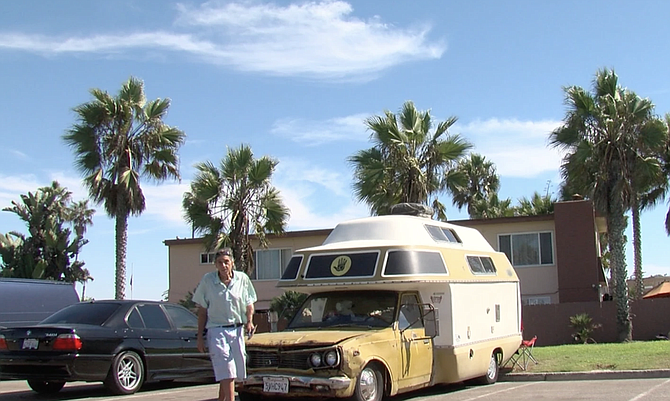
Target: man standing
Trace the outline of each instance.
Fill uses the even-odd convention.
[[[198,328],[197,345],[200,352],[206,352],[203,336],[204,329],[207,328],[207,344],[216,379],[220,384],[218,400],[223,401],[234,401],[234,379],[246,380],[246,354],[244,338],[245,330],[249,338],[253,333],[255,328],[253,324],[254,304],[257,299],[255,290],[249,278],[245,273],[234,270],[234,259],[230,250],[226,248],[217,252],[215,260],[216,270],[204,275],[193,296],[193,300],[198,306]]]

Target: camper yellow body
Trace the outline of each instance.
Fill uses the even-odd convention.
[[[510,358],[521,342],[521,309],[518,277],[505,255],[494,250],[477,230],[414,216],[391,215],[360,219],[339,224],[321,246],[299,250],[294,254],[277,286],[310,294],[283,332],[257,334],[247,344],[248,378],[237,386],[241,400],[250,399],[259,394],[278,396],[351,397],[355,400],[378,401],[384,397],[440,383],[453,383],[474,379],[484,383],[496,382],[500,364]]]

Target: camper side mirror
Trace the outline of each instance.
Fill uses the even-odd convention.
[[[438,312],[432,305],[428,304],[424,304],[424,308],[423,312],[424,320],[425,334],[427,337],[434,338],[439,335]]]

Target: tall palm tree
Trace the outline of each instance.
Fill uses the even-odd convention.
[[[550,194],[541,195],[540,193],[534,192],[533,196],[529,199],[525,197],[519,198],[519,205],[516,210],[517,215],[526,216],[551,214],[554,210],[554,205],[556,200],[552,198]]]
[[[186,219],[197,233],[203,234],[207,249],[217,249],[223,246],[231,246],[237,267],[248,274],[252,274],[254,269],[253,249],[251,245],[250,235],[254,234],[263,247],[267,246],[266,233],[280,234],[284,232],[290,213],[283,203],[278,190],[271,185],[271,177],[278,162],[267,156],[255,160],[250,146],[242,145],[237,149],[229,149],[226,157],[222,159],[218,168],[209,161],[196,165],[197,173],[191,184],[191,191],[184,194],[183,205]]]
[[[62,137],[74,151],[76,158],[75,164],[84,177],[84,184],[88,189],[90,197],[98,204],[103,204],[108,215],[115,220],[116,269],[115,292],[116,299],[123,299],[125,295],[127,231],[129,215],[140,215],[145,209],[145,200],[140,181],[142,177],[159,183],[170,178],[179,179],[178,150],[185,140],[185,133],[164,123],[170,104],[170,99],[146,100],[143,81],[131,77],[122,87],[117,96],[112,96],[98,88],[90,90],[93,100],[73,108],[79,120]]]
[[[465,206],[467,206],[468,213],[472,218],[475,214],[475,204],[478,200],[487,199],[498,192],[500,185],[500,179],[494,164],[483,156],[476,153],[471,153],[468,158],[460,160],[455,169],[450,171],[448,175],[452,178],[447,180],[448,188],[452,195],[452,201],[459,211]]]
[[[373,215],[388,214],[392,205],[399,203],[417,203],[433,206],[438,218],[446,219],[445,207],[436,196],[447,188],[446,175],[472,146],[458,135],[450,135],[447,130],[457,121],[455,116],[437,124],[433,132],[433,122],[430,111],[418,111],[412,101],[407,101],[397,115],[387,110],[383,116],[373,116],[366,119],[365,123],[372,132],[371,137],[374,147],[359,151],[348,159],[354,169],[354,191],[358,199],[368,204]]]
[[[632,326],[630,317],[626,279],[625,246],[626,211],[629,207],[636,190],[634,183],[634,172],[644,170],[660,173],[660,166],[657,158],[648,156],[657,152],[664,136],[658,129],[653,112],[654,107],[651,101],[641,98],[633,92],[620,86],[615,71],[604,69],[596,73],[593,85],[593,92],[574,86],[564,88],[568,108],[563,125],[550,133],[550,141],[553,146],[564,148],[568,153],[561,167],[562,176],[573,185],[588,193],[596,206],[606,216],[609,235],[610,263],[616,308],[616,322],[619,341],[629,341],[632,336]]]

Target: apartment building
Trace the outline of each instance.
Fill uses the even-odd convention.
[[[506,253],[520,278],[522,302],[528,305],[596,301],[601,300],[608,290],[600,258],[601,248],[598,234],[606,232],[605,218],[596,216],[591,202],[586,200],[556,202],[554,214],[549,215],[449,221],[452,223],[478,229],[494,249]],[[253,244],[256,254],[256,270],[251,276],[258,295],[257,311],[267,310],[272,299],[283,292],[275,286],[292,254],[296,250],[321,244],[330,233],[331,229],[290,231],[280,236],[268,235],[268,249],[260,249],[257,242]],[[163,241],[169,250],[168,265],[169,285],[168,300],[176,303],[193,291],[205,273],[214,269],[213,260],[214,253],[206,250],[201,238],[181,239],[177,238]]]

